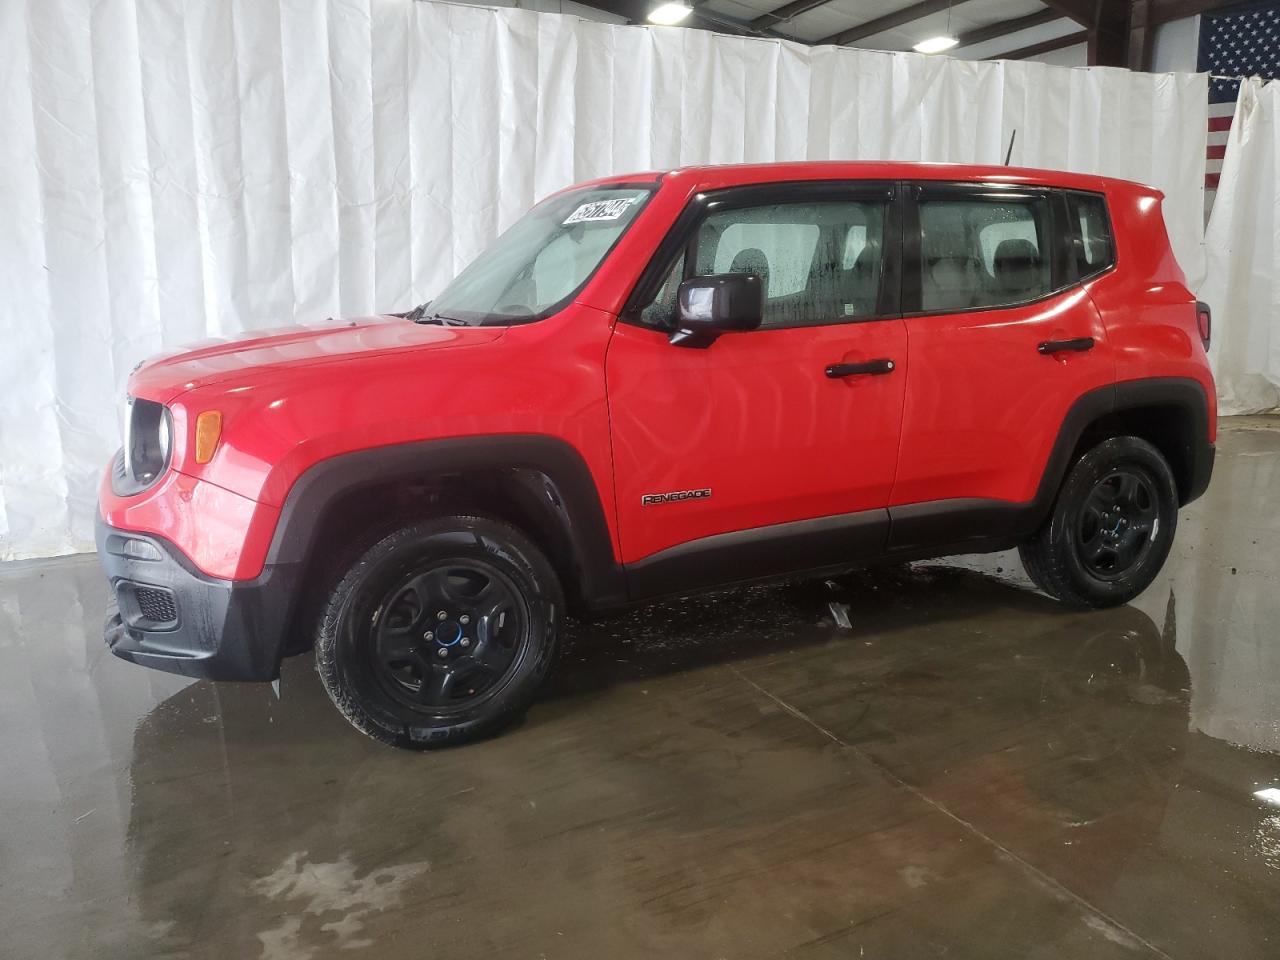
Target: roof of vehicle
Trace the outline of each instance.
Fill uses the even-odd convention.
[[[1157,193],[1153,188],[1127,181],[1087,174],[993,165],[891,161],[801,161],[793,162],[694,166],[665,171],[652,171],[607,177],[591,182],[598,184],[629,182],[640,183],[677,178],[695,183],[699,189],[717,189],[761,183],[814,180],[895,180],[900,179],[975,182],[1062,187],[1098,191],[1121,185]]]

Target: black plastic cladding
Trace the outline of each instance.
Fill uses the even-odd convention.
[[[319,533],[316,525],[330,502],[358,487],[468,471],[525,468],[544,475],[552,485],[544,506],[563,527],[578,563],[581,595],[619,603],[626,595],[621,573],[613,559],[612,541],[595,483],[583,458],[565,441],[538,435],[494,435],[415,442],[345,454],[318,463],[303,474],[288,495],[268,554],[267,563],[303,564],[309,558],[311,547]]]

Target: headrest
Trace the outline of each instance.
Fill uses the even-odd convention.
[[[870,270],[877,264],[880,258],[880,242],[878,238],[869,238],[855,260],[852,269],[862,271]]]
[[[998,244],[994,252],[993,267],[997,278],[1007,271],[1018,270],[1038,269],[1040,260],[1036,245],[1025,239],[1007,239]]]
[[[753,274],[760,277],[766,296],[768,292],[769,268],[769,262],[763,250],[756,248],[744,248],[736,254],[732,262],[729,273],[738,273]]]

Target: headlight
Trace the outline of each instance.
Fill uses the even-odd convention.
[[[168,467],[172,450],[172,430],[169,412],[163,405],[146,400],[130,398],[124,433],[124,445],[113,468],[112,485],[115,494],[125,496],[138,493],[155,483]]]

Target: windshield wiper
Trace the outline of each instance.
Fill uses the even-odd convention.
[[[420,322],[426,315],[432,301],[427,301],[397,315],[403,318],[415,322]]]
[[[466,321],[448,317],[438,313],[434,314],[427,313],[432,301],[428,301],[415,307],[411,310],[398,315],[403,318],[419,324],[438,324],[444,326],[467,326]]]

